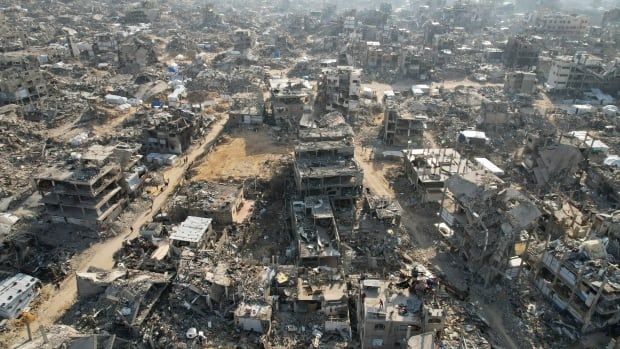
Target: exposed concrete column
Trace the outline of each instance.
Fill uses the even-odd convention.
[[[604,289],[607,284],[607,279],[603,279],[603,281],[585,317],[583,322],[584,324],[582,328],[582,332],[585,332],[589,325],[590,325],[590,321],[593,314]],[[603,273],[603,276],[607,273],[607,268],[606,267]]]

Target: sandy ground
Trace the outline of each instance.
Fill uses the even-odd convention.
[[[292,152],[292,147],[274,143],[274,139],[269,133],[269,128],[260,128],[257,132],[246,129],[237,129],[229,136],[222,137],[223,141],[215,148],[203,162],[196,166],[195,171],[195,175],[191,180],[196,180],[219,181],[233,179],[257,178],[269,178],[270,172],[268,171],[270,163],[278,160]]]
[[[76,257],[74,261],[78,271],[83,271],[92,266],[105,269],[111,269],[114,265],[113,254],[121,248],[123,241],[137,237],[140,227],[152,219],[153,214],[161,208],[183,179],[184,175],[195,159],[202,155],[207,149],[207,144],[214,140],[223,128],[227,120],[227,116],[224,116],[214,124],[202,144],[193,147],[188,154],[188,163],[184,165],[182,161],[164,171],[165,177],[169,179],[169,185],[157,196],[153,198],[152,208],[138,215],[132,226],[132,231],[125,231],[110,239],[94,245]],[[77,294],[75,275],[63,280],[59,290],[55,290],[50,286],[46,286],[42,294],[50,295],[33,311],[37,319],[32,325],[32,329],[37,329],[41,326],[51,325],[59,318],[75,303]],[[4,336],[0,337],[0,346],[11,342],[15,344],[28,338],[25,329],[21,329],[19,333],[10,338]]]

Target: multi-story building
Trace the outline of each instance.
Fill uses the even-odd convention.
[[[31,98],[35,98],[46,93],[47,91],[47,80],[42,71],[38,69],[27,69],[15,67],[0,72],[0,104],[4,104],[23,101]]]
[[[42,201],[45,205],[46,214],[56,221],[80,225],[96,229],[103,228],[121,213],[128,199],[127,188],[120,162],[115,154],[115,147],[92,146],[88,151],[82,154],[79,164],[60,168],[51,168],[44,171],[36,178],[37,187],[42,196]]]
[[[423,333],[441,330],[445,322],[444,310],[432,304],[430,294],[425,294],[434,277],[429,271],[419,265],[414,269],[416,275],[405,285],[396,286],[396,283],[388,280],[366,279],[360,281],[360,292],[357,297],[357,310],[358,331],[362,349],[375,348],[398,349],[405,347],[410,337]]]
[[[408,110],[400,107],[397,101],[388,101],[384,113],[384,134],[383,136],[385,144],[389,145],[404,146],[409,146],[419,147],[424,145],[424,132],[428,118],[426,115],[418,114],[414,114]]]
[[[535,18],[535,27],[542,33],[549,34],[553,34],[561,36],[574,37],[583,35],[586,31],[588,27],[588,19],[584,16],[569,14],[554,13],[556,14],[548,14]]]
[[[156,113],[148,118],[148,122],[143,129],[143,142],[144,148],[147,153],[153,152],[157,153],[174,154],[183,154],[191,145],[192,140],[203,134],[206,126],[202,116],[189,111],[181,110],[174,110],[170,112],[162,112]]]
[[[533,279],[536,287],[560,309],[564,310],[574,318],[582,332],[589,332],[611,327],[620,321],[620,290],[615,286],[620,280],[620,270],[608,253],[605,243],[600,239],[593,239],[581,242],[577,240],[565,239],[549,242],[543,247],[533,252]]]
[[[233,32],[232,40],[234,45],[235,50],[242,51],[253,48],[255,43],[254,35],[253,32],[248,29],[238,29]]]
[[[572,57],[566,56],[557,57],[552,63],[547,81],[547,88],[552,91],[565,92],[579,92],[594,88],[598,88],[615,96],[620,90],[620,60],[618,59],[605,65],[601,59],[583,52],[579,52]]]
[[[470,171],[468,161],[459,154],[455,149],[449,148],[441,149],[409,149],[403,150],[404,158],[404,166],[405,174],[422,202],[437,202],[441,200],[443,195],[445,181],[453,175],[459,173],[466,173]]]
[[[296,128],[303,115],[312,109],[313,93],[313,87],[309,82],[299,79],[273,78],[269,80],[270,99],[269,100],[272,120],[276,125],[285,126],[292,128]]]
[[[350,112],[354,111],[358,108],[361,89],[361,78],[362,70],[347,66],[339,66],[336,68],[325,68],[322,73],[318,87],[318,98],[327,105],[327,110],[339,110],[346,114]]]
[[[348,201],[360,197],[362,191],[363,171],[354,158],[354,147],[352,139],[348,138],[334,141],[328,141],[306,142],[298,144],[295,148],[295,160],[294,164],[295,180],[299,194],[303,196],[309,196],[326,195],[332,199]]]
[[[536,85],[537,81],[535,73],[526,72],[518,71],[514,71],[506,74],[504,85],[504,91],[509,93],[516,94],[522,94],[529,95],[533,94],[536,90]]]
[[[504,50],[503,61],[504,65],[511,68],[520,67],[531,67],[537,65],[538,59],[540,52],[540,47],[531,39],[520,36],[516,36],[509,39]]]
[[[535,241],[531,232],[538,226],[538,219],[542,215],[535,204],[519,191],[506,185],[501,179],[483,169],[453,176],[446,181],[446,190],[442,199],[440,216],[453,232],[448,239],[464,258],[469,269],[488,283],[504,278],[510,279],[518,276],[524,262],[522,256],[531,241]]]
[[[338,229],[332,209],[329,197],[323,196],[308,196],[302,201],[295,201],[291,203],[291,218],[294,238],[297,244],[298,258],[298,265],[304,267],[313,267],[326,266],[334,268],[341,264],[340,243],[340,239]]]

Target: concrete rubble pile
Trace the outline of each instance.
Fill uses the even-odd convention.
[[[612,0],[576,5],[569,2],[405,1],[193,1],[85,2],[21,2],[0,4],[0,230],[0,342],[14,348],[412,348],[618,348],[620,311],[620,183],[620,48],[620,11]]]

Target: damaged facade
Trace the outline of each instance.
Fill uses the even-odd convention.
[[[41,193],[46,209],[46,214],[52,219],[61,222],[87,226],[93,228],[100,228],[110,222],[121,213],[127,202],[128,189],[120,162],[116,156],[114,147],[93,146],[77,160],[74,164],[59,168],[51,168],[40,174],[36,179],[37,190]]]

